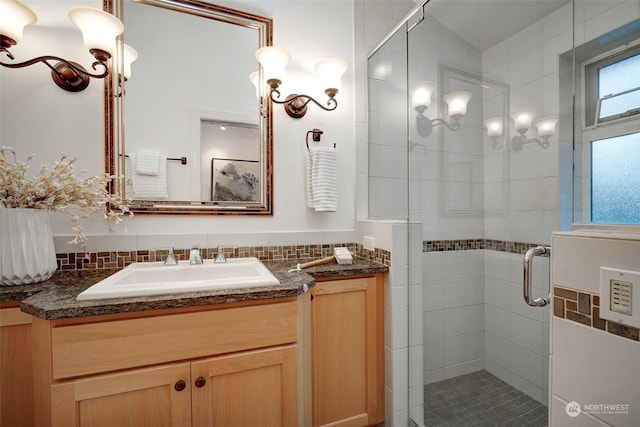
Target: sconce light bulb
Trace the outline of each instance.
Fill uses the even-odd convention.
[[[138,54],[135,49],[128,45],[124,44],[123,49],[123,75],[125,80],[127,80],[131,77],[132,71],[131,64],[138,58]]]
[[[468,91],[456,91],[450,93],[443,96],[443,100],[447,103],[449,116],[453,119],[455,115],[456,116],[463,116],[467,111],[467,107],[468,103],[472,96],[472,93]],[[455,120],[459,120],[459,117]]]
[[[487,130],[487,135],[491,138],[497,138],[502,136],[503,130],[503,119],[500,117],[494,117],[488,119],[484,121],[484,125]]]
[[[535,110],[528,109],[524,110],[519,110],[511,114],[514,121],[514,127],[519,134],[524,135],[530,127],[533,119],[536,114]]]
[[[22,3],[16,0],[4,0],[0,2],[0,35],[3,36],[3,47],[7,48],[12,45],[17,44],[22,38],[25,26],[36,23],[38,19],[36,14],[28,7]]]
[[[107,12],[97,9],[85,7],[77,7],[69,10],[68,15],[71,21],[81,30],[86,48],[99,60],[103,61],[114,55],[115,49],[115,40],[117,36],[123,33],[124,29],[123,23],[113,15]]]
[[[340,88],[342,75],[343,75],[347,68],[347,63],[340,59],[334,58],[330,58],[318,62],[315,66],[315,70],[319,75],[323,83],[323,87],[325,88],[325,93],[331,98],[333,98]]]
[[[260,90],[259,77],[259,73],[260,72],[257,71],[253,72],[249,75],[249,79],[253,85],[254,85],[256,94],[256,98],[260,99]]]
[[[255,55],[263,69],[263,74],[266,81],[273,89],[277,88],[284,78],[285,72],[285,68],[291,57],[291,55],[286,50],[272,46],[267,46],[257,50]]]
[[[424,111],[430,107],[431,103],[431,99],[432,95],[435,90],[435,83],[428,81],[417,81],[413,86],[411,98],[412,106],[421,115]]]
[[[550,138],[555,133],[555,129],[558,119],[555,117],[547,117],[541,119],[534,124],[538,130],[538,135],[543,138]]]

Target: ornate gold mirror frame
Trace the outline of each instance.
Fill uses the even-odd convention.
[[[109,189],[111,193],[122,196],[135,214],[189,214],[212,215],[228,214],[237,215],[273,215],[273,138],[272,105],[264,95],[264,89],[260,89],[260,93],[256,101],[256,112],[260,142],[259,181],[259,194],[256,201],[246,202],[199,200],[137,200],[131,197],[126,178],[125,161],[126,152],[125,127],[126,92],[121,89],[126,87],[121,70],[105,80],[104,104],[105,136],[105,173],[122,178],[114,180]],[[203,18],[255,30],[258,48],[272,45],[273,27],[272,19],[233,9],[196,0],[103,0],[103,9],[123,19],[125,1],[134,2],[152,7],[158,7],[177,13],[184,13]],[[178,60],[183,53],[168,52],[168,59]],[[117,44],[120,58],[123,44],[126,41],[126,19],[124,39]],[[191,165],[197,165],[198,161],[191,159]],[[116,61],[115,69],[123,61]],[[261,71],[256,60],[256,71]],[[140,49],[139,55],[144,55],[144,49]],[[185,135],[185,141],[190,136]]]

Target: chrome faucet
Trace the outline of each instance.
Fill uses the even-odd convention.
[[[203,262],[199,246],[193,246],[190,251],[189,260],[189,264],[192,265],[203,264]]]
[[[173,266],[178,264],[178,263],[173,252],[173,247],[168,247],[168,253],[163,265],[168,266]]]
[[[226,263],[227,261],[225,255],[224,256],[223,246],[218,246],[218,250],[216,258],[215,257],[214,263]]]

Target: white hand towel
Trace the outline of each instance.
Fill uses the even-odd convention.
[[[139,150],[131,155],[132,162],[135,172],[140,175],[148,175],[157,176],[160,172],[161,153],[156,151]]]
[[[131,176],[134,195],[134,198],[139,199],[152,199],[150,200],[164,199],[168,199],[167,166],[167,158],[165,154],[160,154],[159,159],[158,175],[151,175],[141,174],[137,172],[135,163],[137,159],[135,154],[131,154],[132,168],[133,172]]]
[[[335,149],[327,147],[312,147],[309,151],[309,157],[307,165],[307,176],[308,206],[313,208],[318,212],[337,212],[338,196],[337,161]]]

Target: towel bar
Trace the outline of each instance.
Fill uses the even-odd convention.
[[[309,134],[313,134],[313,141],[318,142],[319,142],[323,133],[323,131],[319,129],[314,129],[309,131],[308,131],[306,135],[306,145],[308,152],[309,150],[309,144],[308,137],[309,139]],[[336,144],[334,142],[333,146],[334,150],[336,148]]]
[[[174,161],[180,161],[182,165],[186,165],[187,163],[187,157],[181,157],[179,158],[167,158],[167,160]],[[124,157],[129,157],[129,155],[125,154]]]

